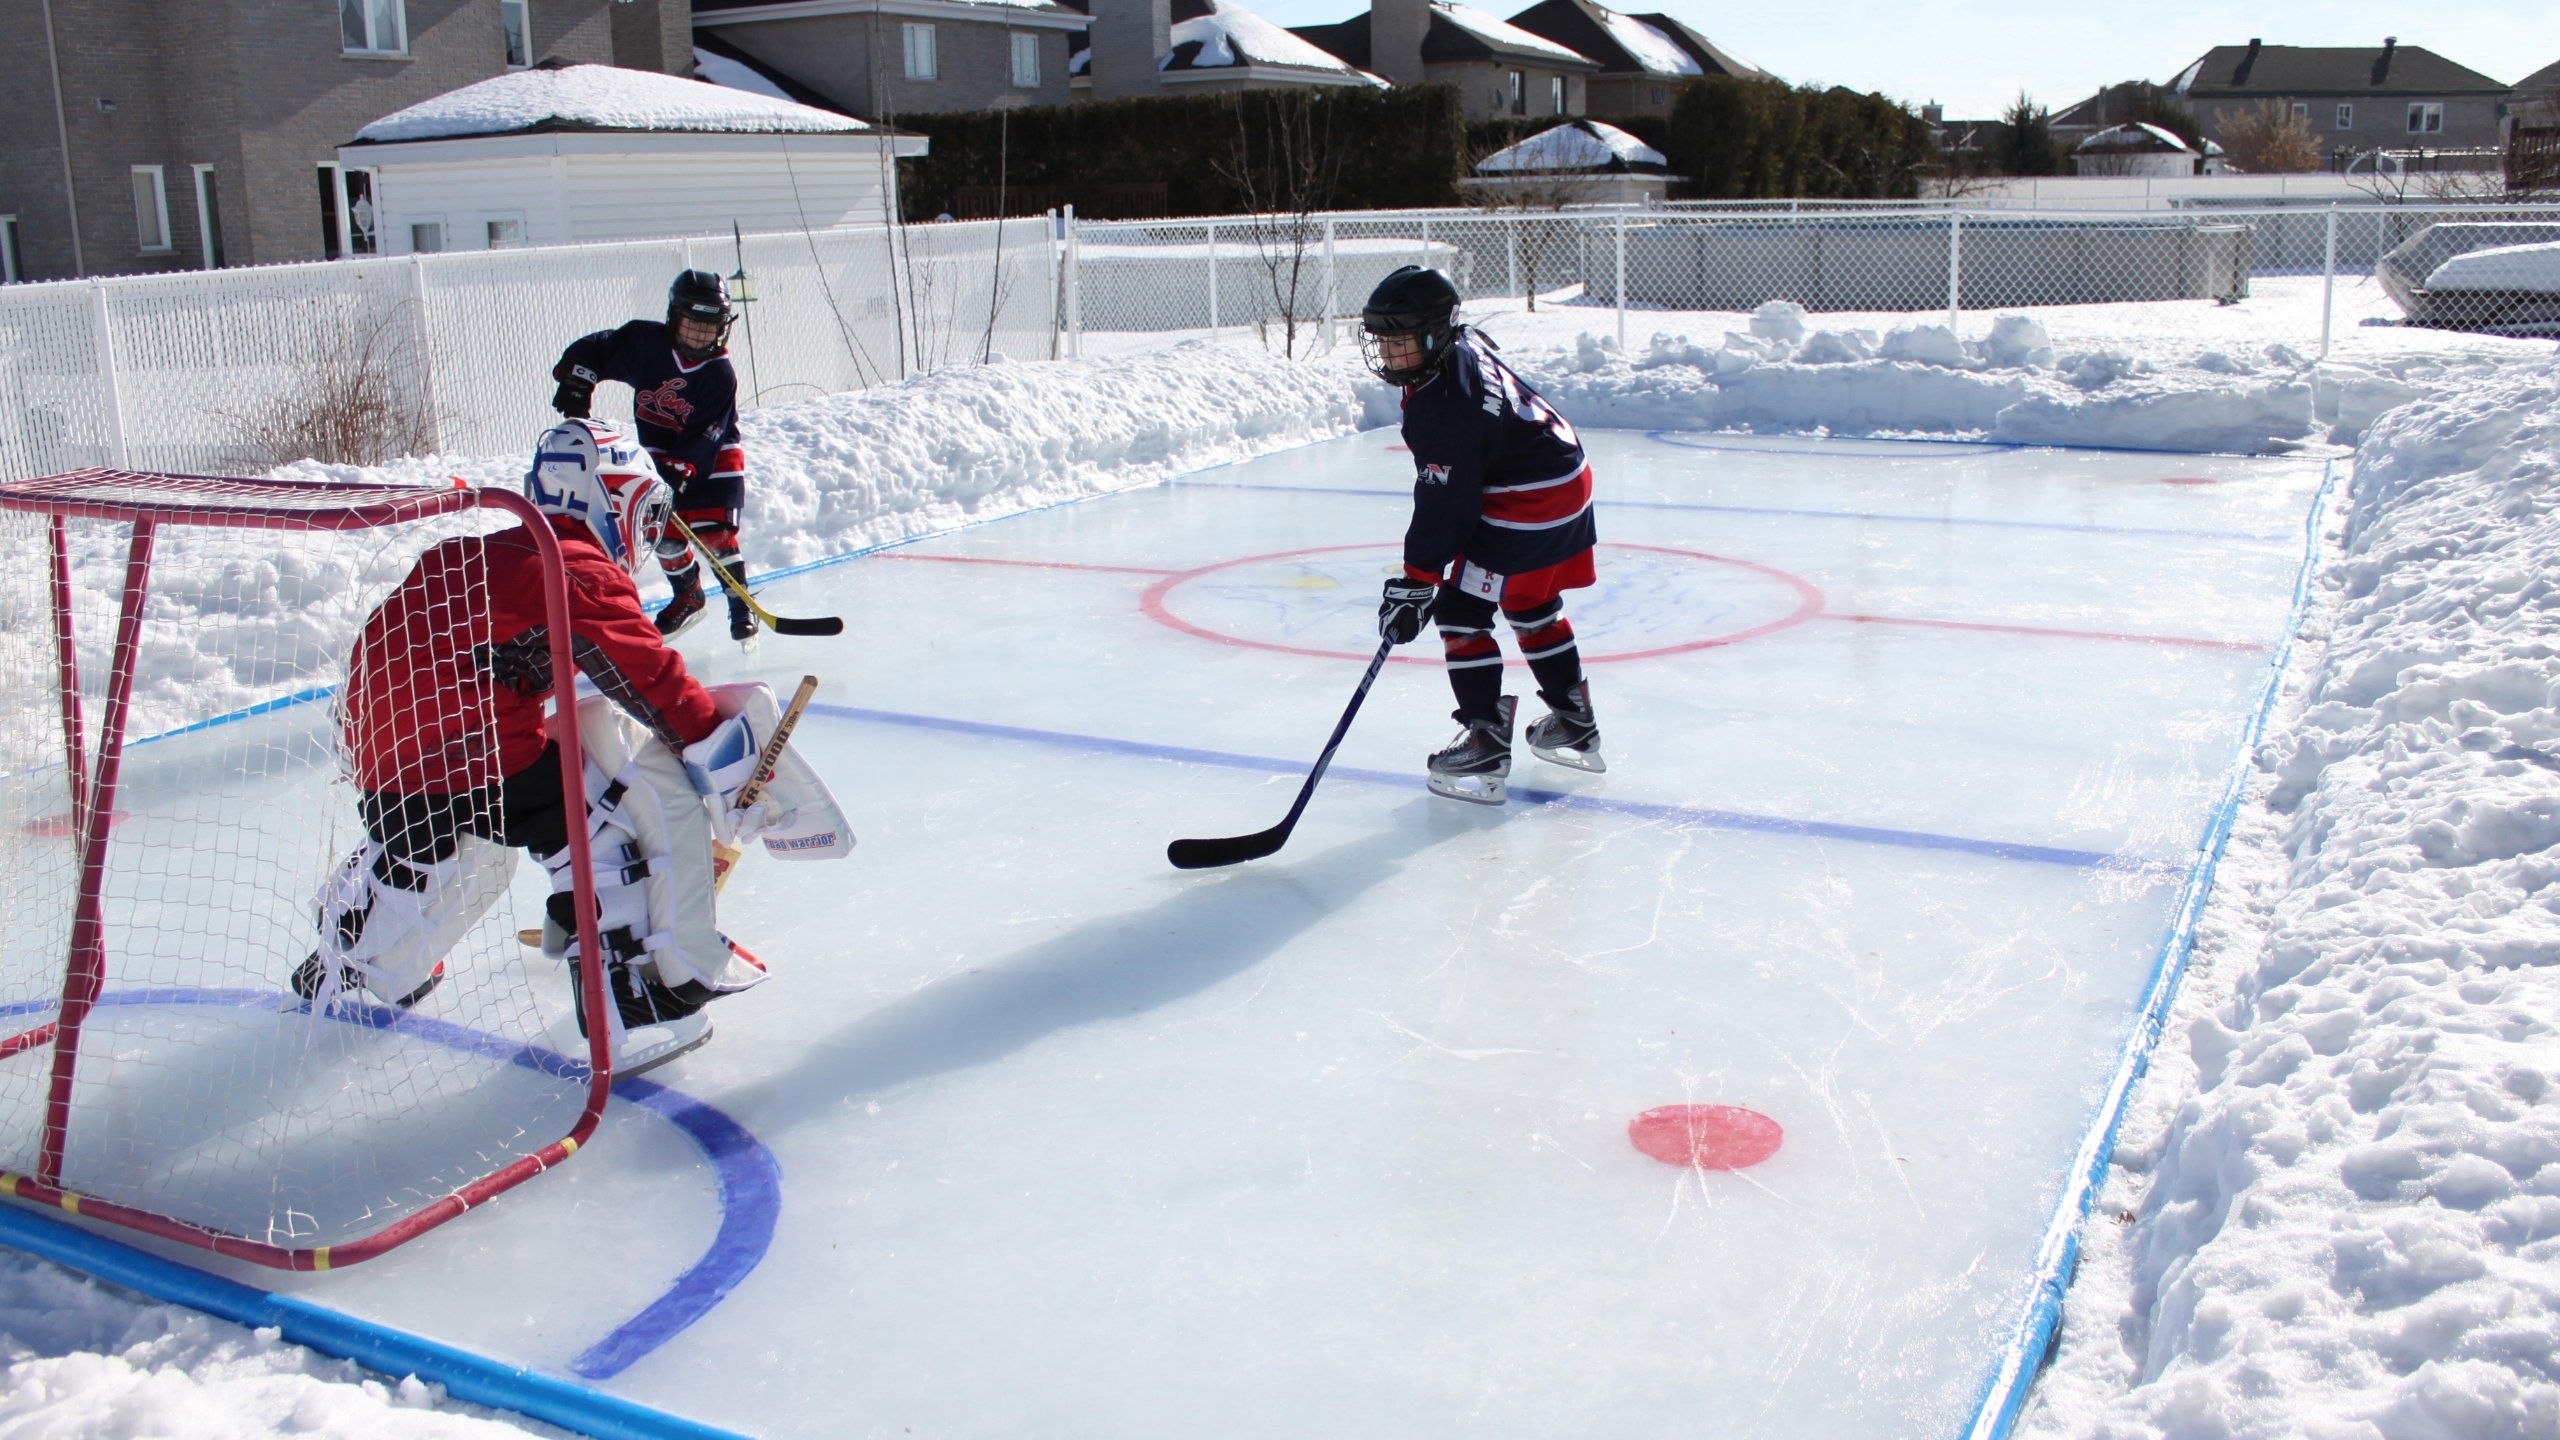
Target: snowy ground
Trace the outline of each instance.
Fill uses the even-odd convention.
[[[2549,1436],[2555,1428],[2553,1238],[2560,1235],[2552,919],[2540,900],[2555,824],[2550,492],[2560,473],[2551,346],[2342,324],[2332,361],[2317,367],[2317,282],[2270,280],[2247,307],[2129,306],[2038,313],[2046,344],[1984,316],[1958,336],[1889,336],[1901,317],[1813,317],[1798,337],[1787,317],[1651,317],[1624,356],[1582,332],[1613,330],[1614,316],[1573,307],[1488,321],[1585,424],[1672,423],[1987,434],[2034,419],[2046,440],[2106,443],[2166,419],[2197,445],[2255,451],[2359,442],[2353,530],[2327,569],[2311,643],[2207,922],[2194,977],[2138,1105],[2090,1234],[2061,1357],[2026,1424],[2038,1436]],[[1232,343],[1150,359],[997,367],[768,411],[750,421],[763,486],[750,534],[764,561],[786,563],[1164,477],[1385,421],[1393,401],[1338,357],[1309,367],[1244,361]],[[0,1328],[8,1344],[0,1423],[10,1435],[473,1434],[493,1423],[258,1336],[120,1296],[36,1262],[0,1256]],[[504,478],[521,462],[496,457],[392,467],[398,476]]]

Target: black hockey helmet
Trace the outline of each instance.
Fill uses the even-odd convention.
[[[1437,270],[1408,264],[1390,273],[1373,289],[1362,311],[1363,350],[1370,371],[1391,384],[1414,385],[1428,379],[1445,361],[1458,333],[1454,319],[1460,296],[1448,276]],[[1384,359],[1378,341],[1385,336],[1416,336],[1421,341],[1421,357],[1406,366],[1391,365]]]
[[[735,318],[724,281],[716,272],[690,268],[678,275],[670,286],[666,319],[670,337],[679,353],[687,359],[697,361],[723,350]],[[697,346],[686,345],[679,321],[692,320],[711,327],[712,337],[708,344]]]

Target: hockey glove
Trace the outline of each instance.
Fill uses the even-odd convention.
[[[586,418],[590,415],[592,384],[572,378],[560,382],[551,401],[551,406],[565,418]]]
[[[1399,575],[1385,582],[1379,609],[1378,633],[1383,638],[1400,645],[1418,637],[1431,612],[1438,588],[1436,584]]]
[[[715,835],[725,845],[742,846],[769,828],[790,823],[793,817],[768,790],[757,802],[741,810],[736,800],[753,776],[766,735],[758,733],[743,712],[725,720],[709,734],[685,748],[682,756],[688,777],[708,803]]]

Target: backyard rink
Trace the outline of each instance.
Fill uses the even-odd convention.
[[[1397,652],[1286,850],[1227,872],[1172,871],[1166,840],[1256,830],[1279,818],[1373,648],[1376,589],[1397,558],[1412,467],[1385,430],[813,568],[762,592],[776,612],[845,615],[849,643],[768,638],[749,664],[707,633],[685,643],[711,677],[826,681],[794,740],[833,782],[863,845],[837,868],[750,861],[724,899],[723,925],[771,965],[772,982],[720,1005],[711,1045],[638,1082],[575,1163],[354,1271],[245,1280],[755,1435],[1953,1435],[1964,1423],[2024,1303],[2038,1244],[2145,988],[2289,614],[2322,462],[1695,434],[1586,433],[1600,493],[1600,585],[1570,595],[1611,770],[1584,776],[1519,755],[1502,810],[1430,798],[1421,759],[1454,729],[1433,640]],[[514,913],[536,914],[539,870],[519,867]]]

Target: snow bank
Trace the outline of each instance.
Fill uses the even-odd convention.
[[[2213,935],[2131,1122],[2084,1252],[2060,1358],[2021,1434],[2133,1440],[2179,1437],[2549,1437],[2560,1433],[2560,770],[2560,644],[2552,621],[2560,569],[2560,365],[2546,361],[2392,411],[2361,444],[2343,554],[2325,573],[2327,643],[2292,729],[2262,747],[2255,806],[2206,922]]]

